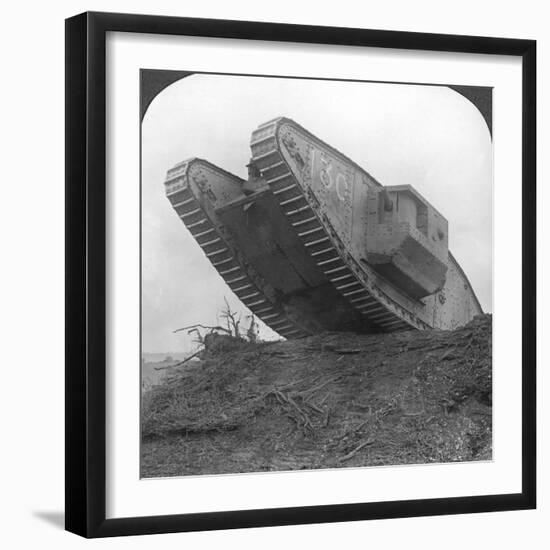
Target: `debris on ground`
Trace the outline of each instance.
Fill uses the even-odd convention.
[[[142,476],[147,477],[406,464],[482,460],[490,460],[492,456],[492,320],[490,315],[482,315],[455,331],[411,331],[387,334],[361,335],[346,333],[326,333],[297,340],[253,343],[223,335],[209,343],[199,361],[189,362],[162,378],[161,383],[144,392],[142,406]]]

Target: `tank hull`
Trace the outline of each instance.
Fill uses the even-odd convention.
[[[241,301],[266,324],[286,338],[294,338],[329,330],[350,330],[360,332],[394,331],[412,329],[453,329],[466,323],[482,311],[469,282],[453,256],[442,246],[425,239],[425,246],[434,250],[446,271],[445,283],[434,294],[421,298],[411,296],[398,287],[385,271],[368,260],[369,215],[373,198],[382,186],[362,168],[291,120],[280,118],[261,125],[253,132],[251,140],[252,162],[259,174],[247,193],[245,181],[201,159],[191,159],[169,170],[165,190],[172,205],[205,253],[206,257]]]

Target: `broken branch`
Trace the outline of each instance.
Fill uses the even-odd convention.
[[[373,444],[375,441],[375,439],[370,439],[358,445],[354,450],[353,450],[349,453],[340,459],[340,463],[346,461],[350,459],[362,449],[367,446]]]

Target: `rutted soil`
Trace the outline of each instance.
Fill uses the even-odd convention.
[[[390,334],[360,335],[345,333],[327,333],[298,340],[255,344],[225,337],[212,340],[200,361],[186,364],[144,394],[142,411],[142,476],[147,477],[344,467],[482,460],[491,459],[492,422],[491,316],[485,315],[454,331],[413,331]]]

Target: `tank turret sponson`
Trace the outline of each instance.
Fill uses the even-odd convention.
[[[443,288],[446,280],[448,252],[448,224],[446,219],[409,185],[403,185],[374,189],[370,189],[368,199],[366,260],[383,276],[412,297],[418,299],[431,295]]]

